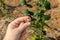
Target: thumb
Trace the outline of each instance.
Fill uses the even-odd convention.
[[[23,31],[28,27],[29,27],[31,23],[29,22],[24,23],[22,22],[19,27],[18,26],[19,31]]]

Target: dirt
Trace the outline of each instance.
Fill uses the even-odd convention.
[[[38,0],[33,0],[33,2],[28,2],[28,3],[33,5],[34,7],[29,9],[27,6],[22,6],[24,7],[20,6],[19,5],[21,1],[22,0],[4,0],[4,3],[8,5],[8,6],[15,7],[16,7],[11,13],[10,12],[11,16],[10,18],[6,16],[4,17],[0,17],[0,40],[3,40],[4,36],[6,32],[6,30],[8,26],[8,24],[16,18],[18,17],[22,17],[23,15],[23,10],[27,8],[28,9],[32,12],[34,12],[36,8],[39,8],[36,6],[34,6],[34,2]],[[45,36],[52,38],[51,40],[53,39],[58,40],[60,40],[60,0],[48,0],[51,4],[51,10],[49,10],[44,14],[46,15],[50,14],[51,15],[51,19],[45,22],[49,25],[50,29],[49,27],[46,33],[48,34]],[[31,36],[29,34],[31,30],[32,29],[28,28],[27,27],[25,35],[22,37],[22,40],[31,40]],[[58,39],[58,37],[59,37],[59,38]]]
[[[18,6],[22,0],[4,0],[4,3],[10,6]]]

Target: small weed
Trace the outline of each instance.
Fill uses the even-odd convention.
[[[6,13],[5,6],[5,2],[4,4],[3,0],[0,0],[0,2],[1,6],[0,4],[1,10],[1,15],[4,16],[5,16],[7,12]]]
[[[32,18],[31,24],[31,28],[34,32],[33,37],[32,35],[32,40],[45,40],[46,32],[46,30],[44,30],[44,26],[48,26],[47,25],[45,22],[45,21],[50,19],[52,17],[49,15],[44,15],[44,14],[47,10],[52,9],[50,7],[50,3],[46,0],[39,0],[39,2],[36,2],[36,6],[38,6],[40,7],[36,9],[34,13],[33,11],[33,13],[28,10],[29,9],[24,10],[24,11],[23,15],[26,16],[28,15],[29,16]],[[27,4],[26,0],[22,0],[21,5],[24,5],[22,6],[26,5],[27,5]],[[43,8],[47,9],[45,10],[41,8]],[[30,4],[29,5],[32,6]],[[29,7],[30,6],[28,6],[28,7]],[[31,8],[32,8],[33,7],[31,7]]]

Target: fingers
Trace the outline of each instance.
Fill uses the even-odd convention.
[[[15,26],[13,27],[19,26],[20,23],[26,21],[31,21],[31,18],[28,16],[24,16],[26,17],[21,17],[16,19],[10,23],[10,26],[12,27]]]
[[[20,24],[18,23],[28,20],[26,21],[30,21],[31,20],[29,16],[24,16],[26,17],[21,17],[16,19],[11,23],[16,24]]]
[[[25,22],[27,23],[21,23],[19,27],[18,26],[18,30],[23,31],[28,27],[29,27],[31,23],[29,22]]]

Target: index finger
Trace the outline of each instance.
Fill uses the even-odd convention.
[[[13,24],[20,24],[20,22],[29,21],[31,21],[31,18],[28,16],[23,16],[25,17],[20,17],[11,22]]]

